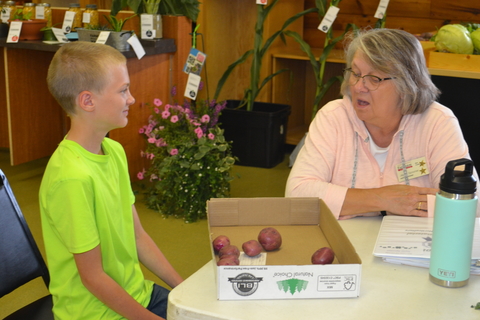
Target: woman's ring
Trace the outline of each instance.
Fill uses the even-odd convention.
[[[421,201],[418,203],[417,210],[421,210],[422,201],[421,203]]]

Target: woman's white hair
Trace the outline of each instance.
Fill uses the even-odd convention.
[[[346,67],[350,68],[354,56],[357,52],[362,54],[369,64],[375,69],[396,78],[394,83],[401,100],[399,104],[403,114],[418,114],[423,112],[438,98],[440,91],[433,83],[427,68],[422,47],[419,41],[411,34],[402,30],[381,28],[379,29],[370,29],[353,31],[347,35],[346,41],[348,42],[345,53],[346,61]],[[345,74],[341,89],[342,94],[351,97],[350,87],[348,83],[348,76]]]

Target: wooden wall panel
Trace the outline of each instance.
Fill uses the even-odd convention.
[[[0,148],[9,148],[8,127],[8,121],[7,106],[6,93],[5,72],[4,65],[5,67],[4,58],[4,53],[5,49],[0,47]]]

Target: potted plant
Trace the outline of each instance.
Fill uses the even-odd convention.
[[[275,76],[288,70],[283,69],[269,75],[260,82],[260,72],[263,60],[273,42],[279,37],[283,38],[288,26],[300,18],[310,13],[318,12],[319,8],[311,8],[298,13],[286,20],[280,30],[276,31],[265,42],[263,36],[264,24],[268,16],[279,0],[274,0],[268,5],[257,5],[257,19],[254,31],[255,35],[253,48],[247,51],[228,67],[218,82],[214,97],[217,99],[225,83],[232,72],[236,67],[251,58],[250,77],[250,83],[242,100],[227,100],[227,107],[222,113],[221,120],[222,126],[225,130],[225,137],[233,142],[233,154],[239,158],[239,164],[243,165],[270,168],[283,161],[288,117],[290,113],[290,106],[255,101],[264,86]]]
[[[150,160],[150,167],[138,173],[137,178],[144,181],[147,186],[146,198],[147,206],[166,216],[172,216],[183,219],[187,222],[193,222],[199,219],[206,218],[206,201],[212,198],[229,197],[231,176],[230,171],[236,159],[231,154],[231,144],[224,139],[223,131],[218,125],[218,117],[224,108],[225,104],[207,100],[186,102],[182,106],[176,103],[163,105],[161,99],[154,99],[152,109],[152,113],[147,123],[139,129],[139,133],[146,139],[147,145],[145,151],[141,152],[142,156]]]
[[[44,19],[31,19],[32,13],[31,11],[24,15],[22,9],[17,9],[15,13],[12,21],[22,21],[22,26],[19,38],[19,40],[42,40],[42,33],[41,29],[46,26],[48,20]]]
[[[128,6],[135,14],[147,13],[178,16],[185,16],[193,21],[196,21],[198,16],[200,2],[197,0],[112,0],[111,15],[116,15],[119,11]]]
[[[87,28],[77,28],[78,36],[80,41],[85,41],[96,42],[96,41],[101,31],[110,31],[110,34],[106,42],[106,44],[111,46],[115,48],[120,51],[128,51],[130,47],[129,43],[126,41],[130,38],[134,31],[130,30],[123,30],[124,25],[129,19],[133,18],[137,15],[135,14],[122,19],[120,19],[115,16],[111,15],[108,16],[104,15],[104,17],[108,23],[108,26],[104,25],[100,25]]]

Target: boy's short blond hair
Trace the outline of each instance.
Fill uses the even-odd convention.
[[[51,93],[68,115],[76,114],[76,101],[78,94],[85,90],[94,92],[101,93],[108,83],[109,79],[109,70],[113,65],[126,64],[126,59],[124,55],[114,48],[108,45],[82,41],[79,41],[65,44],[56,52],[51,62],[48,70],[47,79],[48,86]]]

